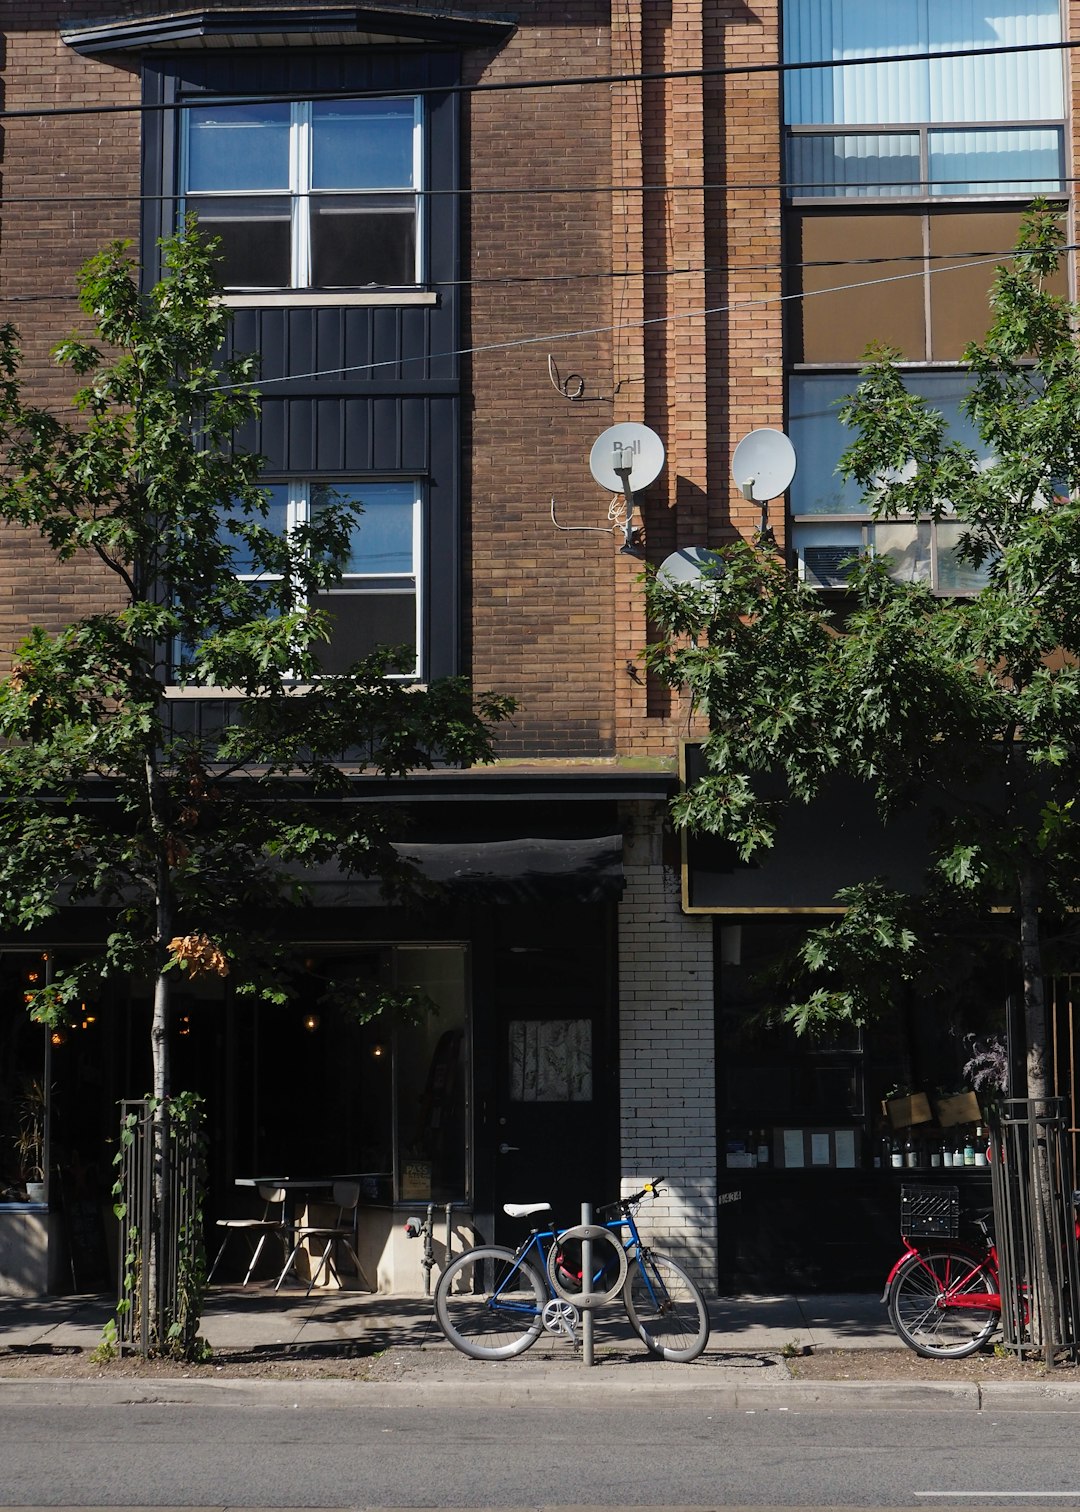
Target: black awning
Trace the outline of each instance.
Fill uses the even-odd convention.
[[[480,902],[492,904],[599,903],[618,900],[624,888],[621,834],[582,838],[520,838],[491,841],[455,842],[397,842],[394,847],[402,858],[414,864],[423,878],[443,891],[448,901],[459,903]],[[313,901],[321,906],[370,907],[384,903],[378,880],[352,877],[328,868],[309,880],[308,889]]]

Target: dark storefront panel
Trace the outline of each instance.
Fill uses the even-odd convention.
[[[902,1181],[933,1183],[943,1178],[923,1170],[835,1172],[721,1171],[718,1243],[720,1294],[757,1293],[880,1291],[891,1268],[902,1251],[900,1232],[900,1188]],[[984,1213],[992,1206],[989,1171],[954,1175],[960,1189],[962,1214]],[[724,1193],[742,1192],[738,1202],[724,1202]]]
[[[800,994],[795,951],[813,921],[781,915],[717,921],[714,932],[717,985],[717,1076],[720,1291],[768,1292],[775,1289],[862,1290],[879,1287],[899,1251],[900,1182],[956,1180],[965,1206],[976,1212],[991,1206],[988,1173],[975,1131],[982,1114],[975,1100],[970,1121],[951,1125],[944,1095],[962,1090],[974,1004],[981,1004],[983,1029],[1005,1028],[1001,981],[988,981],[952,1014],[911,994],[891,1013],[865,1028],[848,1027],[825,1037],[799,1036],[775,1019],[776,1011]],[[898,1093],[919,1093],[923,1102],[912,1109],[903,1099],[889,1115],[885,1101]],[[738,1190],[740,1201],[724,1203],[722,1194]]]

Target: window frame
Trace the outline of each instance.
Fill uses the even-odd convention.
[[[310,294],[390,290],[414,291],[423,287],[425,276],[425,195],[427,164],[425,145],[426,113],[422,94],[388,92],[363,99],[412,101],[412,185],[395,188],[380,186],[345,188],[314,188],[315,106],[334,102],[321,97],[317,100],[298,95],[290,100],[272,101],[289,105],[288,186],[282,189],[194,190],[190,187],[192,118],[196,111],[216,107],[245,107],[266,99],[254,94],[242,100],[223,95],[180,95],[177,199],[180,220],[201,201],[288,199],[290,280],[287,284],[227,284],[225,296],[254,297],[293,292]],[[313,210],[319,199],[412,198],[413,272],[412,280],[401,284],[358,283],[341,285],[324,285],[313,282]]]
[[[285,530],[290,533],[310,520],[315,490],[340,488],[359,491],[383,486],[406,487],[412,491],[412,525],[410,539],[412,558],[412,573],[343,573],[340,582],[318,594],[320,600],[389,596],[396,591],[385,585],[391,582],[411,582],[413,589],[416,657],[411,669],[388,674],[391,680],[414,682],[420,678],[426,662],[426,647],[424,639],[426,572],[424,558],[424,525],[426,498],[422,480],[416,477],[400,478],[385,476],[368,478],[308,476],[267,477],[262,480],[266,487],[287,490],[285,505]],[[241,581],[252,582],[277,580],[271,574],[237,572],[236,577]],[[366,580],[385,586],[365,588],[355,584]]]

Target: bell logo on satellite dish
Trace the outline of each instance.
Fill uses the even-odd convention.
[[[621,492],[625,500],[625,515],[620,524],[624,534],[623,553],[640,555],[640,533],[632,524],[636,492],[646,488],[657,479],[664,465],[665,449],[660,437],[646,425],[626,422],[610,427],[597,438],[590,451],[589,465],[593,478],[600,486],[613,492]]]
[[[751,432],[738,443],[732,457],[733,478],[744,498],[762,504],[758,535],[762,542],[774,544],[774,536],[768,521],[768,502],[786,492],[794,477],[796,469],[796,451],[785,433],[776,429],[762,428]]]

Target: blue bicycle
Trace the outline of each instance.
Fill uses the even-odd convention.
[[[516,1250],[494,1245],[477,1246],[452,1259],[439,1277],[434,1298],[435,1315],[447,1339],[467,1356],[484,1360],[508,1359],[527,1350],[545,1330],[557,1336],[576,1337],[582,1306],[597,1306],[620,1295],[630,1324],[651,1353],[669,1361],[690,1362],[704,1350],[710,1330],[707,1306],[699,1287],[676,1261],[652,1251],[641,1239],[634,1216],[643,1198],[659,1195],[659,1180],[636,1193],[597,1210],[598,1218],[616,1214],[605,1222],[562,1229],[534,1229]],[[552,1212],[550,1203],[507,1204],[504,1209],[510,1217],[527,1218]],[[592,1246],[592,1262],[586,1284],[581,1257],[585,1243]]]

